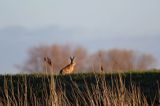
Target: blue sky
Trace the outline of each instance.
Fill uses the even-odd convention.
[[[0,51],[1,49],[0,58],[0,73],[13,73],[18,72],[14,67],[15,63],[16,64],[22,63],[27,57],[27,52],[28,48],[41,44],[64,44],[68,43],[81,45],[92,51],[100,49],[121,48],[125,48],[137,50],[142,52],[146,52],[155,55],[158,60],[160,59],[160,51],[158,45],[160,45],[160,5],[160,0],[131,0],[133,1],[125,0],[82,0],[78,1],[74,0],[29,0],[25,1],[19,0],[0,0]]]

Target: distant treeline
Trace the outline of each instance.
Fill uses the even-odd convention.
[[[71,56],[75,56],[76,67],[75,72],[84,72],[89,70],[92,71],[98,71],[103,68],[104,71],[112,71],[117,72],[132,70],[145,70],[153,68],[156,62],[156,60],[153,55],[145,53],[141,53],[136,51],[123,49],[112,49],[107,51],[103,50],[99,50],[99,51],[93,53],[89,53],[88,50],[80,46],[62,45],[41,45],[39,46],[30,48],[28,54],[28,58],[24,63],[16,66],[21,69],[26,71],[33,72],[44,71],[45,67],[43,62],[43,58],[48,56],[51,60],[53,64],[53,70],[47,70],[50,71],[54,71],[55,73],[59,72],[62,67],[69,63],[69,57]]]

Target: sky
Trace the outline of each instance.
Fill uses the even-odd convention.
[[[113,48],[123,48],[137,50],[141,52],[145,52],[153,54],[160,61],[160,51],[158,45],[160,45],[160,1],[158,0],[93,0],[40,0],[0,0],[0,74],[9,73],[15,73],[20,72],[15,68],[15,64],[19,64],[24,62],[27,58],[27,53],[29,48],[35,46],[42,44],[65,44],[69,43],[74,45],[81,45],[90,50],[91,51],[95,51],[101,49],[107,50]]]

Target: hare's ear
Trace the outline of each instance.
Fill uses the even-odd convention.
[[[73,61],[75,58],[75,56],[73,56],[72,59]]]
[[[47,57],[44,57],[43,60],[44,61],[46,62],[47,61]]]
[[[46,56],[46,57],[43,58],[44,62],[45,62],[50,65],[52,64],[52,62],[50,58]]]
[[[71,62],[73,62],[75,58],[74,56],[72,57],[70,57]]]
[[[72,59],[73,59],[74,61],[75,57],[74,55]]]

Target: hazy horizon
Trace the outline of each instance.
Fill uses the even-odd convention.
[[[119,48],[135,50],[145,53],[153,54],[159,62],[160,58],[160,51],[158,45],[160,45],[160,6],[159,8],[160,1],[156,0],[151,1],[147,0],[138,1],[140,0],[129,1],[125,0],[119,1],[108,1],[104,0],[100,1],[92,0],[83,1],[85,0],[77,1],[71,0],[67,1],[63,0],[55,1],[57,0],[49,0],[45,1],[41,0],[36,0],[20,1],[22,0],[8,1],[0,1],[0,15],[1,13],[0,22],[0,51],[1,49],[0,58],[0,73],[13,73],[17,72],[14,65],[24,62],[27,57],[27,52],[30,47],[36,46],[42,44],[70,44],[81,45],[90,51],[95,51],[101,49],[108,50],[112,48]],[[160,67],[159,63],[158,61],[157,67]]]

